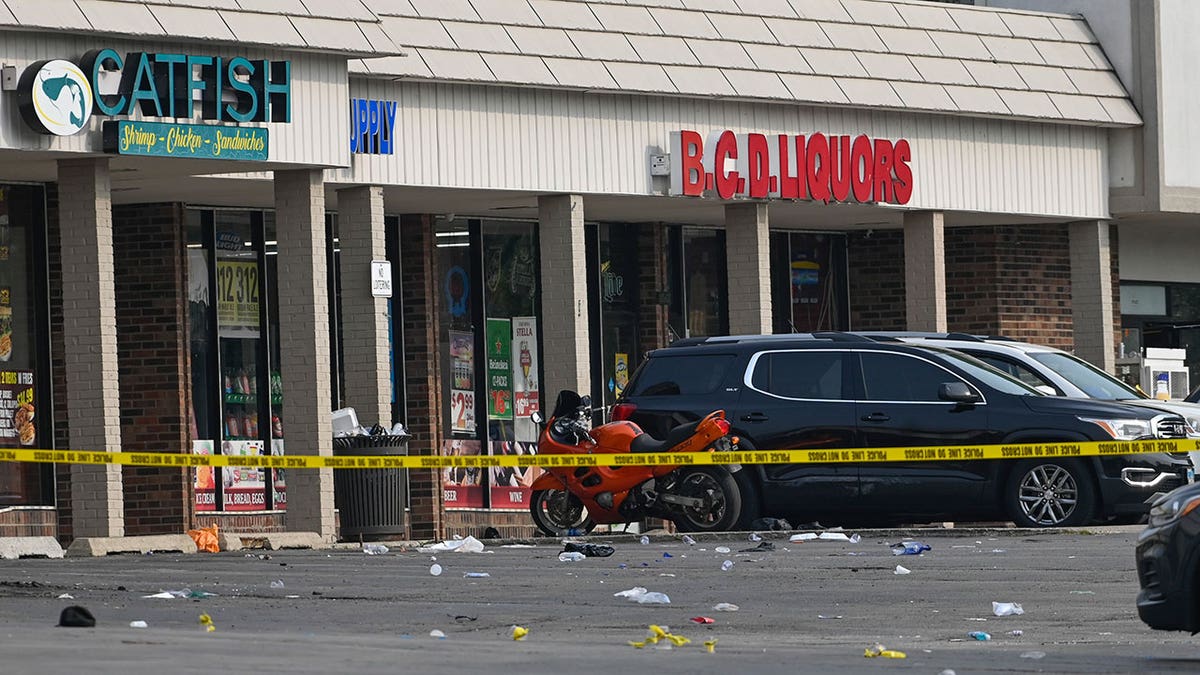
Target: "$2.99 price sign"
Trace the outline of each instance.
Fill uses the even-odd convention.
[[[451,431],[474,432],[476,428],[475,417],[475,392],[466,390],[452,390],[451,397]]]
[[[256,261],[233,260],[218,260],[217,269],[218,321],[224,326],[240,326],[253,327],[259,325],[259,269]]]

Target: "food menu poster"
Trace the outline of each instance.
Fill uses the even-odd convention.
[[[211,466],[201,466],[196,468],[193,480],[195,511],[216,511],[215,498],[215,468]],[[214,452],[214,440],[197,440],[192,442],[192,454],[211,456]]]
[[[491,507],[499,509],[525,509],[529,507],[533,482],[545,471],[539,467],[489,467]],[[492,455],[536,455],[537,443],[513,441],[492,441],[490,445]]]
[[[37,442],[34,400],[35,392],[33,371],[20,370],[1,370],[0,375],[0,447],[32,446]]]
[[[476,467],[444,467],[442,471],[443,493],[443,501],[446,508],[483,508],[485,499],[483,483],[484,468]],[[449,457],[460,456],[471,456],[481,454],[482,443],[477,440],[452,439],[443,441],[442,454]]]

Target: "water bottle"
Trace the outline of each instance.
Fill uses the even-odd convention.
[[[731,560],[725,560],[720,567],[724,571],[728,571],[733,568],[734,564]]]
[[[645,535],[643,535],[640,539],[640,543],[643,545],[648,545],[650,542],[649,537]]]
[[[683,542],[688,545],[693,546],[697,543],[692,537],[688,535],[684,535],[682,539]]]
[[[585,559],[586,557],[583,553],[571,551],[569,552],[563,552],[559,554],[558,559],[561,562],[576,562]]]
[[[363,552],[368,555],[379,555],[388,553],[389,549],[386,545],[375,543],[368,543],[363,545]]]
[[[762,541],[761,536],[756,532],[750,534],[748,538],[749,542],[758,542]]]
[[[981,631],[973,631],[969,633],[968,632],[968,636],[978,641],[986,641],[991,640],[991,635],[985,632]]]

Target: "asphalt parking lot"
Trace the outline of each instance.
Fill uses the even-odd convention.
[[[647,546],[628,536],[592,538],[615,545],[613,557],[559,562],[560,547],[544,541],[532,549],[489,545],[484,553],[420,553],[410,550],[370,556],[350,549],[0,561],[0,633],[3,673],[91,672],[118,673],[207,672],[625,672],[931,673],[1085,673],[1186,672],[1200,671],[1200,644],[1188,635],[1152,632],[1136,618],[1133,545],[1138,527],[1063,532],[1007,530],[916,530],[906,533],[933,546],[922,556],[894,556],[888,546],[905,532],[864,532],[860,543],[825,541],[790,544],[784,535],[762,534],[777,550],[737,553],[758,545],[740,534],[703,539],[691,546],[673,537],[654,538]],[[96,628],[54,627],[63,606],[86,606],[97,618]],[[681,646],[629,646],[645,638],[652,623],[692,641]],[[670,605],[640,604],[613,595],[638,586],[669,595]],[[906,653],[906,659],[864,658],[864,650],[877,644]],[[996,618],[992,601],[1021,603],[1026,614]],[[148,598],[143,596],[186,589],[216,594],[205,598]],[[526,627],[530,635],[518,643],[509,637],[512,624]],[[713,610],[721,602],[739,605],[736,612]],[[993,639],[980,642],[967,634],[986,631]],[[707,626],[689,621],[702,615],[715,620]],[[203,613],[212,618],[213,632],[199,622]],[[431,576],[432,556],[443,571]],[[146,621],[147,628],[130,628],[131,621]],[[912,573],[897,576],[897,563]],[[702,644],[716,639],[712,654]]]

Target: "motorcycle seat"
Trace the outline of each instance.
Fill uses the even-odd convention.
[[[650,434],[644,433],[634,438],[630,445],[630,451],[634,453],[653,453],[664,452],[688,439],[695,433],[700,421],[696,421],[676,427],[669,432],[665,439],[660,441],[653,438]]]

